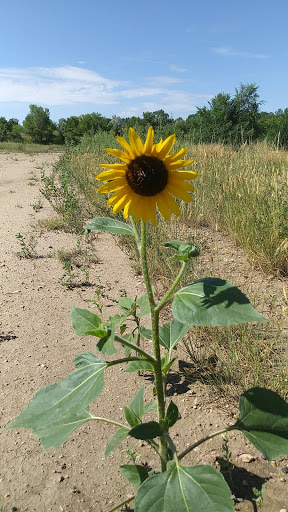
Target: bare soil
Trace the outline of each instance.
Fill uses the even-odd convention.
[[[20,413],[40,388],[61,379],[73,370],[73,359],[79,352],[96,351],[94,337],[76,338],[71,327],[71,312],[72,304],[99,312],[101,306],[105,320],[117,311],[116,299],[125,293],[131,297],[142,294],[144,289],[142,278],[134,274],[128,256],[123,253],[112,236],[101,233],[88,243],[82,237],[58,231],[38,230],[37,221],[54,217],[55,213],[39,191],[41,167],[49,168],[58,158],[57,153],[33,156],[0,153],[0,215],[1,221],[0,266],[1,285],[0,300],[0,376],[1,415],[0,426],[4,427]],[[77,512],[106,511],[133,494],[133,489],[120,473],[118,465],[129,462],[128,448],[136,450],[138,462],[154,467],[158,464],[153,452],[139,442],[127,441],[104,461],[104,449],[116,429],[100,421],[83,426],[73,433],[64,445],[56,449],[44,451],[37,440],[26,431],[2,430],[0,436],[1,463],[0,468],[0,511]],[[233,491],[236,497],[235,510],[246,512],[259,510],[252,498],[252,487],[260,488],[265,482],[266,490],[261,512],[273,512],[288,509],[288,477],[284,472],[288,465],[288,458],[270,463],[262,459],[259,453],[240,435],[233,433],[229,437],[229,446],[235,468],[233,472]],[[179,409],[181,417],[172,432],[174,441],[180,451],[201,437],[235,421],[235,409],[213,401],[205,388],[201,383],[192,384],[176,373],[168,389]],[[222,259],[203,255],[202,263],[207,268],[212,264],[218,266],[220,273],[235,284],[240,286],[252,280],[252,293],[261,287],[268,296],[280,297],[285,280],[264,276],[250,267],[242,251],[234,247],[228,238],[218,233],[216,237],[203,227],[208,246],[221,247]],[[116,366],[107,373],[105,387],[93,409],[100,416],[110,417],[117,421],[124,421],[123,406],[129,403],[139,388],[145,383],[147,401],[152,399],[152,383],[149,375],[139,376],[125,373],[124,367]],[[72,268],[74,286],[68,288],[64,270],[56,251],[76,248],[78,238],[81,245],[96,256],[97,260],[89,265],[89,284],[84,270]],[[199,463],[218,464],[217,459],[223,455],[221,438],[216,438],[190,453],[184,461],[185,465]],[[17,232],[25,237],[26,244],[33,235],[37,244],[31,258],[23,258]],[[267,300],[261,312],[269,315],[270,307]],[[240,459],[242,453],[251,455],[249,463]],[[180,350],[179,359],[185,356]]]

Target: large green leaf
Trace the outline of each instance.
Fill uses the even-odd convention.
[[[173,463],[169,463],[167,472],[150,476],[141,485],[138,491],[135,502],[135,512],[234,512],[234,507],[232,497],[229,488],[220,472],[211,466],[199,465],[192,467],[177,466]]]
[[[76,336],[94,335],[100,338],[105,337],[107,333],[107,330],[100,317],[86,309],[78,308],[73,305],[72,308],[72,326],[74,329]]]
[[[123,427],[121,427],[113,436],[107,446],[105,452],[105,459],[109,454],[109,453],[115,449],[129,434],[129,428]]]
[[[262,388],[253,388],[243,393],[240,397],[239,404],[239,418],[234,427],[241,431],[245,436],[268,460],[274,460],[279,457],[288,455],[288,404],[276,393],[270,390]]]
[[[160,344],[164,347],[171,351],[175,346],[183,337],[186,334],[190,327],[191,326],[178,320],[174,318],[170,323],[162,324],[159,328],[159,332]],[[152,333],[151,329],[148,329],[144,327],[141,327],[140,332],[142,336],[148,339],[152,340]]]
[[[106,362],[99,359],[94,355],[90,353],[84,353],[77,356],[75,360],[76,371],[66,377],[58,383],[53,384],[43,388],[39,391],[21,414],[11,423],[5,428],[31,428],[34,435],[40,438],[44,448],[48,448],[58,446],[65,441],[71,432],[80,425],[91,418],[90,414],[87,411],[89,404],[101,393],[104,383],[104,371],[107,366]]]
[[[228,282],[218,278],[206,278],[196,281],[184,287],[176,292],[172,309],[174,317],[181,322],[191,325],[204,326],[228,325],[245,322],[256,321],[268,321],[263,316],[256,311],[247,298],[239,289]]]
[[[98,217],[90,221],[89,224],[84,226],[84,229],[91,230],[103,231],[113,233],[115,234],[134,235],[133,229],[130,225],[117,220],[112,218]]]
[[[123,475],[134,487],[137,490],[141,483],[145,481],[148,476],[148,471],[145,466],[133,464],[127,464],[120,466],[120,470]]]

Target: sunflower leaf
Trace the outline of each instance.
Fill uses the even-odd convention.
[[[239,403],[239,416],[238,420],[234,426],[235,429],[240,430],[247,439],[269,460],[274,460],[279,457],[288,455],[288,403],[275,392],[262,388],[253,388],[246,391],[240,396]]]
[[[227,281],[217,278],[204,278],[187,285],[176,292],[173,302],[172,311],[175,318],[179,321],[189,325],[206,326],[228,325],[246,322],[266,322],[268,320],[255,310],[244,293]]]
[[[160,512],[200,512],[233,512],[234,508],[233,502],[230,490],[223,477],[220,472],[211,466],[199,465],[192,467],[185,467],[168,462],[168,471],[150,476],[140,485],[135,502],[135,509],[139,512],[155,512],[156,510]]]
[[[84,228],[89,231],[92,230],[103,231],[115,234],[134,235],[133,229],[130,225],[112,218],[98,217],[90,221],[89,224],[85,225]]]
[[[40,439],[42,444],[45,449],[58,446],[64,442],[73,430],[87,421],[92,418],[88,410],[89,404],[101,393],[104,383],[104,371],[108,363],[97,358],[94,354],[88,352],[78,355],[75,359],[76,370],[59,382],[45,387],[39,390],[23,412],[11,423],[6,427],[7,429],[18,428],[31,428],[33,434]]]
[[[176,254],[171,258],[184,261],[188,261],[188,260],[193,258],[199,256],[200,252],[200,251],[197,245],[191,242],[192,243],[184,243],[176,240],[172,240],[165,243],[164,246],[165,247],[174,249]]]

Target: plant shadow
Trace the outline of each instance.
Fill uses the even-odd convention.
[[[261,505],[258,506],[257,502],[255,501],[256,497],[253,491],[253,488],[258,490],[259,492],[263,491],[263,486],[269,479],[269,477],[261,477],[254,473],[249,471],[242,467],[233,465],[233,469],[229,472],[224,470],[220,470],[228,485],[234,497],[235,503],[244,500],[251,502],[253,508],[253,512],[257,512],[261,507]],[[225,461],[225,459],[217,458],[218,462]]]
[[[10,341],[18,338],[17,337],[17,336],[12,333],[9,333],[5,334],[0,334],[0,343],[4,342],[5,341]]]

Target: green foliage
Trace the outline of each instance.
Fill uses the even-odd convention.
[[[99,231],[104,231],[116,234],[133,235],[133,230],[130,225],[111,218],[99,218],[92,219],[88,224],[83,227],[88,231],[94,230]]]
[[[30,235],[28,238],[21,234],[22,233],[18,233],[15,235],[20,245],[20,249],[21,250],[16,253],[19,258],[23,258],[27,259],[35,257],[36,253],[37,239],[36,241],[35,235]]]
[[[199,465],[194,467],[185,467],[170,462],[168,471],[160,474],[151,476],[142,483],[138,491],[135,502],[135,512],[157,512],[155,511],[168,512],[174,511],[181,512],[208,512],[233,512],[234,508],[232,499],[229,488],[221,474],[214,468],[210,466]]]
[[[269,460],[274,460],[282,456],[287,454],[288,448],[288,404],[276,393],[268,389],[254,388],[245,392],[240,396],[239,405],[239,417],[235,427],[242,432],[249,441]]]
[[[34,435],[40,439],[43,447],[46,449],[58,446],[65,442],[72,431],[92,418],[88,410],[89,404],[101,393],[104,383],[104,369],[108,366],[106,362],[99,359],[94,355],[90,353],[84,353],[79,355],[75,359],[75,363],[76,371],[66,377],[60,382],[43,388],[37,393],[28,406],[7,428],[31,428]]]
[[[249,300],[239,289],[223,279],[215,278],[204,278],[188,285],[176,292],[173,304],[173,313],[176,319],[181,322],[185,322],[191,325],[206,326],[229,325],[238,323],[256,321],[268,321],[254,309]]]
[[[30,104],[30,111],[27,115],[23,122],[23,128],[25,133],[31,137],[32,142],[39,144],[52,142],[53,138],[53,133],[55,126],[50,119],[49,109],[45,108],[44,110],[41,106],[34,105],[36,104]]]

